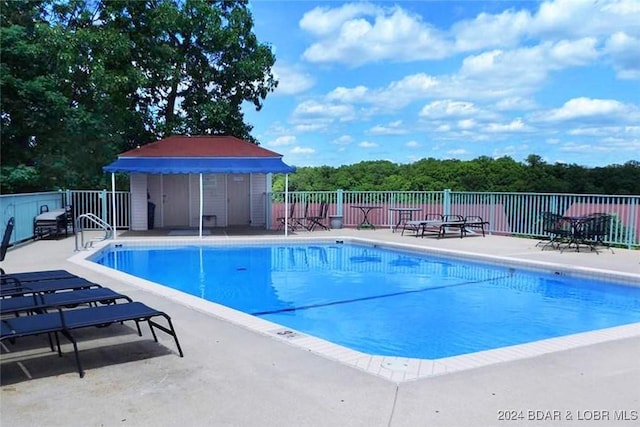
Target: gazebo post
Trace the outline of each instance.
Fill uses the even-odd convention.
[[[202,239],[203,235],[203,176],[202,172],[200,172],[199,177],[199,238]]]
[[[112,229],[113,227],[112,234],[112,239],[116,241],[116,233],[117,235],[116,228],[116,198],[115,187],[116,183],[115,178],[115,173],[111,174],[112,196],[112,224],[113,222]]]
[[[288,219],[289,205],[288,183],[288,173],[286,173],[285,176],[285,212],[284,216],[285,218],[284,222],[285,236],[288,236],[288,223],[289,217]]]

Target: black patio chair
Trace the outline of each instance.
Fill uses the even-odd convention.
[[[54,312],[5,319],[1,319],[1,326],[0,341],[11,340],[18,338],[42,334],[55,334],[58,354],[62,355],[58,337],[58,333],[62,334],[72,343],[77,368],[80,378],[84,376],[76,340],[72,334],[72,330],[90,327],[100,327],[115,323],[130,321],[148,323],[155,342],[158,342],[155,329],[159,329],[173,337],[180,356],[183,357],[183,353],[170,317],[164,312],[151,308],[140,302],[131,302],[120,304],[115,304],[69,310],[58,309]],[[167,326],[158,323],[152,319],[162,316],[166,320]]]
[[[4,261],[10,242],[11,237],[15,223],[14,217],[10,217],[8,221],[4,232],[0,248],[0,262]],[[0,266],[0,273],[5,275],[5,272]]]
[[[550,212],[541,212],[542,224],[542,232],[548,236],[548,240],[539,242],[535,245],[538,246],[544,243],[542,247],[543,251],[547,247],[551,247],[557,249],[559,248],[561,243],[570,241],[573,231],[572,223],[561,215]]]
[[[309,209],[309,201],[306,201],[305,204],[304,209],[301,215],[295,215],[294,213],[293,220],[293,229],[295,230],[299,228],[307,228],[307,221],[309,214],[308,215]]]
[[[294,201],[289,204],[289,212],[285,216],[277,217],[276,219],[279,224],[278,226],[278,230],[283,229],[287,223],[287,226],[292,232],[295,228],[295,218],[294,220],[295,212],[296,202]]]
[[[574,235],[568,247],[574,243],[578,252],[581,244],[589,247],[589,249],[598,253],[597,246],[604,246],[613,251],[610,246],[605,240],[609,234],[612,220],[611,215],[602,213],[592,213],[576,222],[574,229]]]
[[[306,218],[308,222],[306,227],[308,231],[313,231],[316,226],[320,227],[326,230],[329,230],[329,227],[324,223],[326,220],[329,206],[328,203],[323,201],[321,202],[319,207],[318,214],[314,216],[309,216]]]
[[[594,242],[595,245],[599,245],[603,246],[607,248],[613,252],[613,250],[610,245],[610,244],[605,240],[609,238],[611,230],[613,220],[613,216],[611,214],[603,213],[595,213],[590,215],[596,218],[591,238]]]

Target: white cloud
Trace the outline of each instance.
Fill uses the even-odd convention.
[[[561,107],[557,109],[551,110],[543,116],[539,117],[543,121],[564,121],[582,118],[601,116],[606,116],[610,117],[615,116],[626,115],[630,113],[637,115],[637,107],[626,105],[616,100],[606,99],[592,99],[584,97],[570,99]]]
[[[405,143],[405,146],[412,149],[416,148],[420,148],[421,146],[422,145],[417,142],[418,141],[412,140]]]
[[[530,33],[542,37],[548,36],[553,37],[568,37],[601,36],[618,30],[640,32],[637,24],[640,20],[640,8],[637,0],[618,0],[608,1],[597,0],[593,1],[575,0],[555,0],[542,3],[531,24]]]
[[[532,99],[528,98],[516,97],[500,99],[495,105],[495,108],[500,111],[512,111],[516,110],[520,111],[525,110],[530,110],[536,107],[535,103]]]
[[[623,79],[640,79],[640,38],[635,38],[630,36],[623,32],[617,32],[607,39],[604,50],[611,58],[614,68],[617,72],[617,77]]]
[[[598,54],[595,48],[595,40],[588,38],[574,41],[547,42],[536,46],[519,48],[507,51],[495,50],[485,52],[464,58],[459,74],[454,80],[463,83],[466,88],[478,88],[483,96],[499,98],[515,98],[530,94],[538,89],[541,83],[545,81],[549,72],[576,66],[585,65],[597,59]]]
[[[273,146],[281,146],[294,144],[296,141],[296,136],[290,135],[286,135],[288,136],[282,136],[278,137],[274,140],[268,142],[266,145]]]
[[[600,137],[612,135],[640,136],[640,126],[605,126],[601,127],[595,127],[581,128],[571,129],[568,133],[569,135],[586,136],[591,136]]]
[[[348,145],[352,143],[353,142],[353,138],[349,135],[343,135],[338,138],[334,139],[332,142],[333,144],[344,145]]]
[[[447,155],[453,158],[458,158],[467,156],[470,152],[468,150],[461,148],[457,148],[459,149],[453,149],[446,152]]]
[[[373,148],[378,147],[378,144],[373,142],[367,141],[363,141],[359,143],[358,146],[364,148]]]
[[[580,142],[570,141],[558,147],[558,151],[562,152],[571,153],[599,152],[603,154],[609,154],[613,151],[628,153],[630,159],[637,156],[638,151],[640,151],[640,139],[632,140],[620,140],[610,139],[606,141]]]
[[[512,48],[526,41],[536,40],[543,41],[551,39],[577,39],[585,37],[605,38],[617,30],[636,35],[640,33],[640,3],[636,0],[555,0],[542,2],[537,11],[531,12],[525,9],[517,10],[513,7],[498,14],[480,13],[475,18],[457,22],[452,26],[451,33],[455,40],[456,48],[458,52],[497,48]]]
[[[588,37],[576,40],[561,40],[555,43],[546,43],[541,46],[548,49],[548,58],[552,61],[553,69],[586,65],[597,60],[599,55],[596,48],[597,44],[597,39],[593,37]]]
[[[490,123],[485,129],[488,132],[502,133],[503,132],[519,132],[526,131],[528,128],[520,118],[514,120],[509,123],[505,124]]]
[[[338,87],[333,90],[326,95],[326,99],[330,101],[334,101],[350,103],[361,102],[366,98],[369,92],[368,88],[364,86],[360,85],[353,88]]]
[[[303,57],[312,62],[336,62],[355,65],[386,60],[398,62],[445,58],[464,52],[481,51],[487,49],[511,49],[524,44],[530,47],[551,41],[566,40],[555,48],[555,54],[560,58],[580,63],[594,56],[585,45],[582,49],[572,44],[577,40],[593,40],[599,43],[618,31],[634,38],[640,37],[640,3],[636,0],[554,0],[542,2],[536,11],[516,7],[505,10],[497,14],[481,13],[472,19],[455,22],[450,29],[434,27],[420,17],[399,6],[384,7],[365,3],[348,3],[335,8],[318,7],[306,13],[299,23],[301,28],[319,39],[304,52]]]
[[[326,121],[316,121],[310,122],[299,123],[293,126],[296,132],[306,133],[311,132],[315,132],[325,130],[329,126],[330,122]]]
[[[419,116],[430,118],[439,118],[455,116],[469,116],[478,113],[478,109],[470,102],[455,101],[447,99],[449,100],[444,100],[434,101],[424,106],[419,113]]]
[[[458,128],[467,130],[470,129],[474,128],[476,126],[476,122],[472,119],[462,119],[464,120],[459,120],[457,123]]]
[[[403,124],[402,120],[397,120],[386,125],[377,125],[368,130],[370,134],[379,135],[399,135],[406,134],[408,130]]]
[[[312,148],[306,148],[298,146],[295,147],[290,150],[291,155],[292,154],[311,154],[315,153],[316,150]]]
[[[273,68],[273,73],[278,81],[278,86],[274,92],[274,94],[283,95],[289,95],[301,93],[309,89],[315,85],[315,79],[308,73],[300,72],[292,67],[279,65],[276,64]]]
[[[315,35],[327,35],[336,32],[343,23],[355,17],[363,15],[373,15],[378,11],[378,7],[371,4],[363,3],[350,3],[337,8],[317,7],[310,11],[304,14],[299,23],[299,27]]]
[[[519,41],[527,32],[528,28],[531,24],[532,18],[529,12],[525,10],[519,11],[508,10],[496,15],[481,13],[473,20],[467,20],[456,23],[452,28],[452,32],[455,38],[456,47],[458,51],[466,51],[498,47],[510,47],[516,45]]]
[[[442,32],[423,22],[421,17],[410,13],[400,7],[378,7],[367,4],[346,4],[336,9],[316,8],[304,15],[300,22],[301,28],[321,38],[304,51],[303,57],[310,62],[338,62],[354,66],[383,60],[407,61],[442,58],[448,55],[450,45]]]
[[[338,119],[341,121],[346,121],[354,118],[354,109],[351,105],[328,103],[324,103],[313,100],[308,100],[297,105],[293,113],[294,117],[320,117]]]

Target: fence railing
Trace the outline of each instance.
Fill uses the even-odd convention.
[[[72,206],[73,221],[83,214],[92,214],[109,224],[113,224],[111,207],[112,193],[106,190],[67,190],[61,191],[6,195],[0,195],[0,213],[2,221],[2,233],[4,230],[4,226],[11,217],[15,217],[15,227],[10,240],[11,244],[34,238],[34,219],[42,210],[45,205],[49,211],[68,206]],[[130,192],[119,191],[114,193],[116,198],[116,229],[129,229],[130,217]],[[100,228],[93,222],[82,219],[82,227],[86,230],[96,230]]]
[[[432,191],[298,191],[289,193],[289,201],[294,204],[294,216],[301,218],[316,215],[323,201],[329,204],[328,216],[340,216],[344,227],[356,227],[362,219],[362,212],[355,206],[374,205],[380,207],[369,213],[369,220],[378,227],[392,227],[397,221],[399,213],[388,208],[417,208],[413,219],[418,219],[429,213],[453,214],[480,216],[489,222],[488,233],[536,238],[544,238],[545,234],[542,228],[541,213],[547,211],[567,216],[579,216],[597,212],[610,213],[613,217],[612,225],[607,242],[614,245],[630,248],[640,248],[640,196],[587,195],[548,193],[519,193]],[[0,196],[0,211],[3,229],[10,217],[16,218],[11,243],[33,238],[33,221],[45,204],[51,210],[69,205],[73,207],[74,220],[82,214],[92,214],[109,224],[113,224],[113,216],[110,190],[69,190],[61,191]],[[276,229],[281,225],[276,218],[285,216],[284,192],[274,192],[267,195],[267,228]],[[131,205],[129,192],[119,191],[115,193],[117,210],[115,222],[117,229],[129,229]],[[94,223],[82,223],[84,229],[97,229]]]
[[[629,248],[640,248],[640,196],[583,195],[575,194],[541,193],[457,192],[448,190],[423,192],[419,191],[346,191],[338,190],[334,192],[289,192],[289,203],[295,203],[294,212],[299,217],[305,218],[305,208],[313,214],[322,200],[329,203],[329,216],[342,216],[343,227],[356,227],[362,219],[362,211],[356,207],[364,204],[380,207],[369,212],[368,218],[375,226],[392,228],[398,220],[398,212],[389,208],[419,208],[414,214],[414,219],[424,218],[427,213],[456,214],[464,216],[480,216],[489,223],[488,233],[536,238],[545,238],[545,233],[542,228],[541,213],[548,211],[567,216],[580,216],[598,212],[611,214],[614,220],[606,243]],[[277,218],[285,216],[284,192],[271,192],[270,228],[282,227]]]

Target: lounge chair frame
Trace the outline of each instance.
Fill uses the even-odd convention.
[[[78,276],[65,270],[45,270],[41,271],[35,271],[20,273],[5,273],[0,276],[0,280],[3,284],[9,281],[18,281],[22,283],[46,280],[52,280],[73,278],[77,278]]]
[[[133,321],[137,324],[144,321],[148,323],[155,342],[159,342],[155,330],[158,329],[173,337],[180,357],[184,357],[179,341],[170,317],[165,313],[151,308],[139,302],[132,302],[121,304],[114,304],[96,307],[82,308],[64,311],[61,307],[57,307],[55,312],[46,313],[1,320],[1,328],[0,341],[42,334],[55,334],[59,357],[62,354],[58,337],[58,333],[63,334],[73,345],[75,360],[80,379],[84,377],[84,372],[81,362],[77,343],[71,331],[77,329],[89,327],[102,326],[118,322]],[[164,317],[168,326],[160,324],[153,320],[156,317]]]
[[[404,222],[403,227],[401,234],[403,236],[406,230],[415,233],[415,237],[421,236],[423,237],[425,233],[434,230],[439,230],[439,224],[442,222],[443,218],[441,214],[433,213],[427,213],[423,220],[412,220]]]
[[[23,312],[32,313],[46,312],[50,307],[65,307],[82,305],[86,304],[93,305],[114,303],[119,300],[133,301],[130,297],[116,292],[108,288],[101,287],[87,289],[73,290],[61,292],[45,293],[34,293],[30,295],[20,295],[0,299],[0,315],[14,314],[18,314]]]
[[[36,293],[42,293],[81,289],[98,288],[103,286],[89,281],[80,277],[71,277],[71,278],[26,282],[22,282],[14,278],[4,278],[0,287],[0,297],[15,296]]]
[[[438,233],[437,235],[438,239],[445,236],[447,230],[454,229],[458,229],[460,233],[460,238],[464,237],[466,233],[466,224],[464,219],[461,215],[451,214],[443,215],[442,220],[438,227]]]
[[[479,216],[466,216],[464,219],[465,223],[464,230],[465,236],[469,231],[469,229],[480,229],[482,232],[482,236],[486,237],[485,228],[489,226],[489,222],[484,220]]]
[[[462,217],[461,215],[451,214],[444,215],[431,213],[426,215],[424,220],[408,221],[404,223],[401,235],[406,231],[410,231],[415,233],[416,237],[420,236],[423,237],[428,233],[435,233],[438,239],[445,236],[448,230],[459,230],[461,239],[474,229],[480,229],[484,238],[486,235],[485,227],[488,227],[489,222],[484,220],[479,216],[470,216]]]

